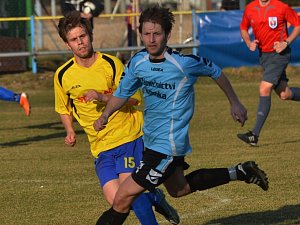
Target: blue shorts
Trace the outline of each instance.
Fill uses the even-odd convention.
[[[115,148],[100,153],[97,159],[95,159],[95,170],[102,188],[108,181],[119,178],[119,174],[124,173],[132,173],[139,164],[142,158],[142,153],[144,149],[143,141],[141,137],[131,142],[129,142]]]

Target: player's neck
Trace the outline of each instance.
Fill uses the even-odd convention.
[[[267,6],[270,2],[272,0],[259,0],[260,5],[263,6]]]
[[[98,55],[96,52],[92,52],[94,53],[90,55],[92,56],[85,58],[77,57],[75,56],[76,63],[81,66],[89,68],[91,66],[92,66],[97,59]]]

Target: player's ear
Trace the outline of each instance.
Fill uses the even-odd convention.
[[[66,41],[66,46],[67,46],[70,51],[71,49],[71,48],[67,42]]]
[[[167,40],[169,40],[171,36],[171,31],[167,36]]]

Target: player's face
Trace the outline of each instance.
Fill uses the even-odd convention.
[[[75,55],[80,58],[87,58],[91,56],[93,52],[92,44],[90,38],[90,37],[86,31],[85,28],[81,27],[77,27],[75,28],[70,30],[67,34],[67,45],[69,48],[73,53]]]
[[[141,39],[151,58],[156,59],[160,59],[164,57],[163,55],[166,48],[167,42],[170,36],[171,35],[166,36],[166,35],[160,24],[149,22],[144,22],[142,26],[142,34],[140,35]]]

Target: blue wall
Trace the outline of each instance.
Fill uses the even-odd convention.
[[[209,58],[222,68],[227,67],[233,67],[248,66],[259,65],[258,56],[258,51],[252,52],[249,50],[241,38],[239,26],[244,12],[240,10],[233,10],[231,11],[214,12],[200,13],[196,15],[197,22],[199,46],[198,53],[201,56]],[[292,59],[291,64],[296,65],[300,65],[300,37],[291,44],[292,52]],[[296,9],[296,11],[300,11],[300,9]]]

